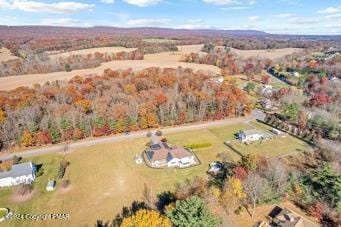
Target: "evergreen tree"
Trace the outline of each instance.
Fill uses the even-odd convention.
[[[60,142],[61,137],[61,133],[60,133],[59,129],[52,124],[50,123],[48,127],[48,131],[50,136],[52,140],[52,143],[56,143]]]
[[[210,212],[205,205],[204,201],[200,198],[196,196],[193,196],[188,199],[184,200],[179,200],[177,201],[174,209],[168,210],[167,209],[166,214],[172,222],[174,226],[185,227],[196,227],[200,226],[205,227],[214,227],[219,225],[220,220],[212,214]]]

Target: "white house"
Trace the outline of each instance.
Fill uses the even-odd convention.
[[[261,95],[265,97],[271,97],[273,93],[273,89],[271,85],[263,85],[260,90]]]
[[[194,154],[189,150],[185,148],[174,148],[170,146],[165,142],[159,141],[155,141],[155,139],[154,139],[149,149],[146,150],[146,155],[152,167],[158,167],[156,168],[166,167],[181,167],[179,168],[187,167],[191,165],[196,164],[196,160]]]
[[[249,130],[241,131],[238,133],[238,136],[239,140],[243,143],[247,143],[257,141],[264,138],[264,134],[260,131],[258,130],[253,129]]]
[[[31,162],[25,162],[27,163],[16,164],[12,166],[11,170],[3,172],[0,172],[0,187],[6,187],[13,186],[21,184],[28,184],[32,183],[35,179],[35,175],[37,170],[35,165]]]
[[[295,72],[292,73],[293,76],[298,78],[299,76],[300,78],[300,74],[299,73],[295,71]]]

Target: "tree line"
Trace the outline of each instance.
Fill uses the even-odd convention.
[[[36,85],[32,88],[22,87],[9,91],[0,91],[0,141],[4,148],[17,145],[28,146],[40,145],[72,140],[77,140],[93,136],[101,136],[161,126],[181,124],[212,119],[219,119],[247,115],[251,110],[251,105],[245,93],[233,84],[227,83],[213,83],[207,74],[180,67],[176,69],[163,69],[155,67],[136,72],[129,70],[114,71],[107,68],[102,75],[94,75],[84,78],[77,76],[68,81],[57,81],[40,85]]]

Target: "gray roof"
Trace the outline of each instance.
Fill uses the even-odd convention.
[[[242,131],[245,135],[246,136],[258,134],[263,134],[262,131],[255,129],[249,129],[251,130],[246,130]]]
[[[47,187],[53,187],[54,188],[55,187],[55,183],[57,183],[53,180],[49,180],[47,184]]]
[[[13,177],[13,178],[26,175],[31,175],[34,170],[34,164],[31,162],[27,162],[25,163],[18,164],[12,165],[12,166],[11,170],[5,172],[1,172],[0,174],[0,178],[2,178]]]

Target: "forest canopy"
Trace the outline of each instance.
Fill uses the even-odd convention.
[[[77,76],[68,81],[57,81],[43,85],[37,85],[32,88],[20,87],[14,90],[0,92],[0,140],[4,148],[13,145],[33,146],[71,140],[76,140],[91,136],[100,136],[142,129],[153,128],[163,125],[174,125],[205,120],[247,115],[251,110],[251,105],[245,93],[233,84],[213,82],[207,74],[183,68],[172,69],[168,68],[164,69],[153,67],[137,72],[131,70],[115,71],[108,69],[101,75],[94,75],[84,78]]]

